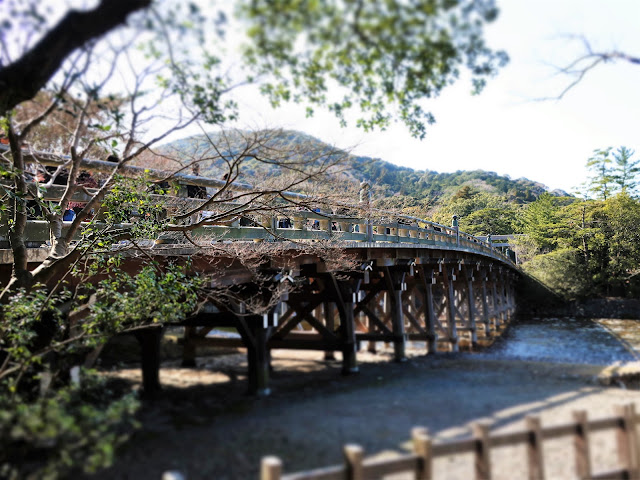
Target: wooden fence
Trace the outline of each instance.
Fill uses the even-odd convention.
[[[413,453],[387,459],[365,458],[363,449],[357,445],[347,445],[343,448],[345,464],[285,475],[282,475],[282,461],[277,457],[270,456],[262,458],[260,480],[359,480],[378,479],[391,474],[412,473],[415,479],[424,480],[431,479],[433,458],[471,453],[474,457],[475,480],[487,480],[492,479],[491,448],[525,444],[529,480],[545,480],[543,441],[563,437],[573,437],[576,477],[582,479],[640,479],[640,445],[636,425],[640,421],[633,404],[616,407],[614,416],[588,421],[586,411],[575,411],[571,422],[543,428],[537,416],[527,416],[525,429],[504,433],[490,433],[489,423],[472,423],[473,436],[466,439],[437,443],[433,443],[425,428],[417,427],[412,430]],[[617,444],[618,466],[615,470],[593,472],[590,454],[589,433],[614,429]]]

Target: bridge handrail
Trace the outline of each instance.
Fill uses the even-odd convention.
[[[237,222],[222,227],[214,225],[204,226],[202,232],[214,232],[234,240],[265,240],[266,235],[245,235],[240,233],[230,234],[223,231],[257,229],[265,233],[265,227],[274,229],[278,237],[293,240],[309,240],[342,236],[346,240],[373,243],[445,244],[481,252],[511,264],[511,260],[499,250],[493,247],[486,240],[461,231],[457,227],[444,225],[414,216],[381,209],[375,209],[364,203],[331,202],[330,206],[365,212],[365,217],[283,208],[268,216],[270,220],[257,227],[242,225]],[[130,165],[120,166],[120,174],[129,177],[145,176],[154,181],[169,180],[180,184],[214,188],[219,189],[226,185],[226,181],[195,175],[169,172]],[[35,157],[30,153],[25,152],[25,161],[57,166],[67,161],[69,157],[38,152]],[[112,173],[115,163],[107,161],[85,159],[81,160],[81,169],[106,173]],[[205,200],[164,195],[152,195],[156,200],[165,202],[170,199],[184,204],[201,205]],[[61,185],[53,185],[40,193],[45,200],[60,200],[65,187]],[[285,191],[283,197],[294,200],[303,200],[330,205],[326,201],[304,193]],[[232,191],[247,192],[260,192],[260,188],[244,183],[234,182],[226,186]],[[42,232],[30,240],[45,240],[49,237],[43,235],[42,224],[48,222],[29,221],[35,230]],[[88,201],[95,190],[87,189],[88,193],[77,191],[73,201]],[[292,228],[278,228],[278,220],[291,219]],[[6,241],[6,225],[0,229],[0,242]],[[288,235],[287,230],[312,232],[310,234]],[[230,208],[237,204],[226,202],[215,206],[226,206]],[[7,149],[5,145],[0,145],[0,149]],[[36,184],[32,182],[35,194]]]

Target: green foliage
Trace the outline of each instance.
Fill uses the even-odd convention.
[[[542,252],[548,252],[557,246],[557,235],[560,228],[561,230],[561,221],[560,208],[557,204],[555,198],[546,193],[540,196],[536,201],[531,203],[522,212],[520,219],[521,226],[520,232],[529,236]]]
[[[163,205],[153,200],[151,185],[146,178],[129,178],[121,176],[116,176],[113,186],[102,201],[101,207],[103,219],[107,227],[112,229],[123,223],[130,223],[134,217],[136,219],[127,229],[128,236],[134,238],[153,238],[165,228],[167,221]],[[95,228],[84,229],[84,235],[87,240],[94,238]],[[115,228],[114,233],[120,233],[118,228]],[[106,237],[102,241],[105,247]],[[100,233],[104,238],[105,232]]]
[[[634,151],[624,146],[620,146],[613,154],[614,166],[613,179],[620,191],[625,191],[629,193],[637,193],[638,182],[636,178],[638,173],[640,172],[640,158],[634,160],[632,158],[635,153]]]
[[[634,296],[640,293],[640,241],[640,200],[630,196],[625,190],[604,200],[593,200],[577,202],[562,206],[549,197],[543,197],[528,206],[521,217],[522,231],[528,235],[528,240],[534,243],[541,255],[525,265],[532,273],[556,288],[565,295],[579,297],[594,295]],[[566,273],[566,285],[561,285],[562,271]]]
[[[496,18],[497,11],[494,0],[386,2],[373,1],[287,0],[275,2],[261,1],[245,2],[239,9],[248,22],[248,34],[253,43],[245,47],[245,56],[258,73],[273,79],[262,86],[274,105],[290,100],[328,107],[344,125],[348,109],[356,108],[364,115],[357,120],[357,125],[367,130],[386,127],[391,123],[390,105],[396,105],[399,119],[407,125],[414,136],[422,138],[426,134],[425,125],[434,122],[432,114],[423,110],[419,103],[422,99],[436,97],[442,89],[457,80],[461,67],[467,67],[471,74],[474,94],[481,90],[486,79],[507,62],[506,53],[489,50],[483,39],[483,26]],[[341,86],[339,98],[328,93],[337,86]]]
[[[15,395],[0,394],[0,477],[9,479],[30,478],[47,479],[66,478],[73,472],[91,473],[112,463],[116,448],[124,442],[137,424],[133,416],[140,405],[135,394],[121,394],[111,389],[103,379],[85,371],[82,377],[82,386],[76,385],[61,387],[33,400]]]
[[[183,319],[194,310],[197,303],[197,293],[202,283],[201,278],[186,274],[185,268],[170,264],[164,271],[154,265],[143,267],[139,273],[132,277],[120,270],[119,265],[114,265],[109,259],[105,263],[104,273],[109,277],[99,282],[97,289],[98,300],[91,308],[91,319],[93,323],[90,333],[94,331],[104,334],[113,334],[131,327],[150,323],[177,322]]]
[[[583,297],[591,293],[589,288],[592,284],[588,280],[588,273],[584,265],[581,261],[580,253],[577,249],[571,248],[563,248],[547,253],[538,255],[524,265],[526,271],[537,278],[556,292],[567,299],[574,299],[578,297]]]
[[[612,185],[614,181],[614,177],[611,167],[612,160],[610,157],[611,147],[604,149],[594,150],[594,154],[587,162],[587,168],[593,173],[589,180],[588,191],[596,195],[596,197],[605,200],[611,195]]]
[[[189,272],[188,267],[147,265],[133,276],[123,272],[117,257],[97,255],[87,270],[77,271],[75,275],[83,275],[80,287],[63,289],[59,294],[36,287],[28,293],[23,290],[16,291],[0,309],[0,478],[62,478],[74,470],[94,471],[111,463],[115,448],[126,439],[135,423],[132,418],[138,404],[134,396],[111,390],[102,378],[85,370],[79,384],[70,383],[69,371],[75,365],[82,364],[86,355],[101,345],[113,335],[157,323],[179,321],[195,309],[201,279]],[[100,282],[90,278],[96,274],[105,275]]]
[[[460,229],[470,234],[483,236],[490,235],[507,235],[516,233],[517,211],[512,207],[491,207],[474,211],[466,217],[461,218]]]

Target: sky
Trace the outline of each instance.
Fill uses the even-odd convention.
[[[586,162],[596,148],[627,146],[640,153],[638,114],[640,110],[640,66],[620,62],[601,65],[587,74],[583,80],[560,100],[539,100],[558,95],[573,79],[558,74],[558,67],[564,66],[584,52],[581,40],[571,39],[569,35],[585,35],[595,51],[619,50],[640,56],[640,0],[498,0],[501,16],[485,30],[490,47],[507,51],[512,61],[488,85],[480,96],[470,96],[471,84],[463,80],[445,89],[439,98],[424,102],[425,107],[436,116],[436,124],[429,127],[424,141],[413,139],[403,125],[397,124],[383,132],[365,133],[354,127],[341,128],[331,114],[318,111],[312,119],[305,118],[304,107],[290,105],[273,110],[256,91],[245,89],[237,96],[241,109],[240,121],[236,126],[243,128],[278,127],[300,130],[342,148],[351,148],[353,153],[382,159],[398,165],[441,172],[481,169],[516,178],[524,177],[544,184],[549,188],[573,192],[587,177]]]

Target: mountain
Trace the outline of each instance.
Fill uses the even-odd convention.
[[[250,158],[244,162],[241,172],[241,180],[250,182],[252,178],[273,174],[277,167],[271,164],[262,163],[250,157],[252,153],[260,157],[287,155],[291,161],[313,163],[320,158],[346,156],[342,169],[347,179],[356,183],[365,180],[386,197],[399,196],[412,200],[435,204],[454,195],[459,189],[466,186],[475,191],[506,197],[507,201],[518,204],[529,203],[548,190],[545,185],[523,178],[514,180],[496,173],[480,170],[440,173],[429,170],[417,170],[395,165],[378,158],[351,155],[333,147],[306,133],[289,130],[277,130],[261,132],[237,131],[190,136],[164,145],[158,149],[161,153],[180,158],[186,163],[202,156],[220,156],[229,158],[245,151]],[[201,162],[200,175],[221,176],[229,168],[222,157]],[[549,193],[555,196],[570,196],[565,192],[556,190]],[[217,150],[213,150],[212,143],[217,146]]]

